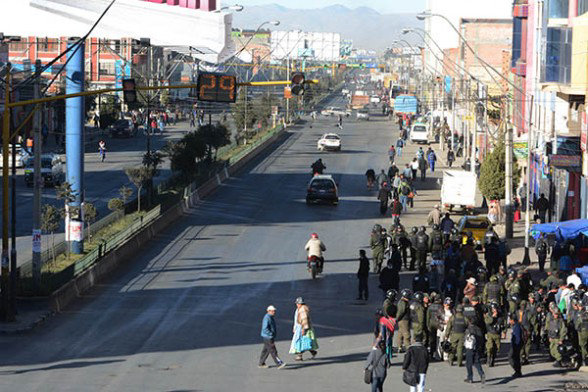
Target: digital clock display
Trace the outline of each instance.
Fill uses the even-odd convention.
[[[236,101],[237,87],[236,77],[232,75],[212,73],[201,73],[198,75],[197,86],[197,98],[199,101],[233,103]]]

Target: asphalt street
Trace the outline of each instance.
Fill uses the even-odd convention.
[[[136,137],[125,139],[115,139],[105,136],[107,151],[106,160],[101,163],[98,151],[98,145],[90,152],[86,152],[84,159],[85,171],[84,181],[85,197],[86,201],[94,204],[98,211],[98,219],[107,215],[111,212],[107,207],[110,198],[119,197],[119,188],[125,185],[134,191],[133,197],[136,197],[136,190],[124,172],[124,167],[141,165],[143,155],[146,150],[147,137],[140,132]],[[32,208],[33,202],[33,189],[25,185],[24,178],[24,169],[18,169],[16,183],[17,219],[16,225],[18,265],[32,258],[32,250],[31,235],[33,220]],[[174,126],[168,127],[163,135],[159,134],[152,136],[152,148],[160,149],[170,140],[180,138],[188,128],[189,123],[182,122]],[[43,189],[41,204],[51,204],[63,208],[63,201],[57,200],[54,188],[48,187]],[[170,174],[169,163],[166,159],[161,167],[160,176],[156,179],[156,183]],[[63,227],[55,237],[56,243],[64,240]],[[43,240],[43,250],[47,249],[48,242]]]
[[[278,147],[255,162],[241,175],[230,180],[134,258],[127,268],[85,296],[72,307],[29,334],[1,337],[0,390],[20,391],[369,391],[363,381],[363,365],[373,339],[373,314],[383,298],[375,276],[370,277],[370,301],[357,301],[357,251],[368,246],[370,229],[376,222],[389,225],[391,218],[381,219],[375,193],[366,190],[364,173],[369,168],[387,168],[387,148],[397,135],[397,125],[376,115],[368,122],[345,120],[341,132],[343,151],[335,153],[317,153],[316,142],[323,132],[336,131],[334,118],[321,118],[309,129],[309,123],[292,128]],[[525,379],[511,379],[504,346],[496,368],[487,369],[487,385],[469,384],[466,390],[512,391],[556,391],[567,381],[582,380],[583,373],[562,373],[543,361],[524,367]],[[289,354],[295,298],[302,295],[311,309],[311,315],[320,346],[318,358],[295,363]],[[339,184],[341,201],[338,206],[306,206],[304,199],[312,162],[320,156]],[[284,370],[256,368],[261,348],[260,327],[267,305],[277,306],[278,351],[288,365]],[[464,387],[465,369],[435,362],[427,375],[427,390],[453,392]],[[325,274],[313,282],[306,271],[304,246],[311,232],[318,232],[327,247]],[[434,177],[419,185],[415,208],[401,219],[407,225],[420,224],[440,194]],[[402,382],[400,358],[394,358],[384,390],[409,390]],[[414,156],[415,146],[408,146],[400,163]],[[402,286],[407,286],[413,274],[402,272]]]

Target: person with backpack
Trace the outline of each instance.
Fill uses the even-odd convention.
[[[430,170],[433,172],[435,171],[435,165],[437,158],[435,153],[434,150],[429,147],[428,151],[427,152],[427,158]]]
[[[480,360],[481,345],[482,341],[477,334],[473,331],[471,326],[468,326],[465,333],[465,338],[464,342],[466,361],[467,376],[464,382],[469,383],[473,383],[473,367],[475,367],[480,377],[482,384],[485,384],[485,374],[482,368]]]
[[[402,205],[402,211],[405,212],[408,210],[408,198],[410,194],[412,191],[411,187],[408,182],[404,179],[402,179],[399,186],[399,198]]]
[[[387,375],[387,370],[389,363],[385,350],[386,350],[386,342],[383,340],[379,340],[372,348],[367,358],[364,369],[369,376],[363,378],[365,382],[371,384],[371,392],[383,392],[383,385]]]

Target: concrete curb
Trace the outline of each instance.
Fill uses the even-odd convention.
[[[222,183],[238,172],[247,164],[278,140],[287,131],[283,128],[252,150],[232,165],[223,169],[188,195],[174,206],[169,209],[154,221],[137,233],[126,242],[117,248],[107,253],[100,261],[56,291],[50,297],[49,307],[52,313],[62,311],[85,292],[104,279],[122,265],[132,261],[134,256],[141,251],[142,247],[158,234],[198,204],[199,200],[211,194],[219,188]],[[48,314],[43,321],[49,316]]]

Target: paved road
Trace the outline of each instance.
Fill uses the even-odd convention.
[[[140,134],[134,138],[128,139],[119,139],[105,138],[107,145],[107,159],[101,163],[96,149],[85,154],[85,195],[86,201],[93,203],[99,211],[99,219],[111,213],[107,207],[108,201],[114,197],[120,197],[119,190],[122,185],[126,185],[134,191],[134,198],[136,194],[136,190],[124,172],[124,167],[139,165],[146,150],[146,136]],[[24,182],[24,169],[19,169],[17,173],[17,251],[19,265],[32,257],[31,234],[33,218],[32,212],[33,194],[33,189],[26,186]],[[164,146],[167,142],[181,137],[189,125],[186,121],[173,126],[169,127],[163,135],[156,135],[152,137],[152,148],[159,149]],[[62,207],[64,202],[56,200],[54,188],[47,188],[43,190],[42,204],[53,204]],[[161,173],[157,181],[170,175],[169,164],[166,160],[162,165]],[[56,242],[64,240],[63,229],[56,236]],[[43,250],[47,248],[47,243],[43,240]]]
[[[365,391],[369,388],[362,382],[362,365],[371,343],[373,313],[382,299],[373,276],[370,281],[371,298],[367,305],[356,300],[357,250],[365,247],[370,229],[375,222],[388,223],[379,217],[376,195],[366,192],[363,174],[367,167],[384,167],[387,160],[386,149],[397,129],[384,119],[374,118],[369,122],[346,121],[341,132],[344,144],[342,153],[316,153],[316,140],[323,131],[334,130],[333,119],[321,120],[312,128],[294,128],[278,149],[253,165],[251,171],[227,182],[222,188],[164,234],[159,236],[121,274],[94,290],[65,313],[57,316],[35,331],[21,336],[1,336],[0,390],[40,391]],[[550,391],[567,380],[580,380],[579,373],[560,375],[543,363],[525,367],[524,372],[534,376],[518,380],[504,379],[512,373],[502,356],[497,367],[489,370],[486,391]],[[318,359],[294,364],[287,352],[290,343],[294,300],[303,295],[310,307],[320,346]],[[305,206],[304,197],[311,164],[319,156],[323,157],[328,169],[338,180],[342,195],[340,206]],[[283,370],[256,368],[260,347],[259,330],[265,308],[269,303],[277,305],[278,351],[291,364]],[[325,275],[315,281],[310,280],[305,268],[304,244],[312,231],[318,232],[328,248]],[[462,387],[465,370],[440,363],[431,366],[427,379],[428,390],[455,392],[455,387]],[[409,226],[419,222],[438,196],[434,179],[424,183],[414,209],[404,220]],[[386,382],[386,390],[409,390],[402,382],[397,358]],[[403,273],[402,279],[405,286],[412,275]],[[479,384],[467,389],[480,389]]]

